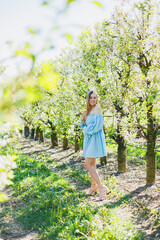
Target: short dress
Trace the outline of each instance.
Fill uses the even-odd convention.
[[[82,119],[81,120],[81,127],[85,135],[84,134],[83,149],[83,157],[86,158],[86,157],[93,158],[97,158],[105,156],[107,156],[106,142],[105,139],[103,128],[104,123],[103,121],[103,117],[101,113],[97,113],[99,114],[88,114],[86,120],[86,125],[83,124]]]

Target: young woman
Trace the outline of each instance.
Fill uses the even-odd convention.
[[[106,198],[106,194],[110,192],[110,191],[101,181],[96,169],[96,158],[102,157],[107,155],[106,145],[105,138],[103,130],[103,118],[102,114],[101,109],[97,104],[98,100],[98,96],[96,92],[94,91],[89,91],[87,95],[86,108],[87,109],[83,112],[82,117],[81,127],[85,135],[84,134],[83,151],[83,155],[85,158],[84,166],[87,169],[91,176],[91,186],[88,191],[87,195],[91,195],[93,194],[99,190],[100,195],[98,199],[103,200]]]

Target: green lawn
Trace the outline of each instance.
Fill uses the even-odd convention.
[[[16,199],[16,203],[15,207],[7,206],[2,210],[2,217],[12,216],[10,217],[21,224],[26,231],[33,228],[38,233],[39,239],[64,239],[95,239],[99,240],[106,239],[116,240],[135,239],[144,239],[144,234],[141,232],[136,230],[133,224],[129,221],[123,221],[120,216],[116,213],[116,209],[112,206],[105,204],[97,204],[86,197],[83,189],[90,185],[90,179],[88,174],[80,169],[76,169],[66,164],[56,164],[56,171],[53,170],[54,160],[53,161],[47,156],[43,155],[36,159],[32,158],[14,150],[13,147],[5,150],[17,155],[17,169],[15,169],[15,176],[13,180],[13,185],[9,186],[13,193],[13,198]],[[114,198],[114,194],[119,194],[116,190],[116,185],[113,179],[109,181],[111,192],[110,198]],[[5,227],[2,222],[2,233],[5,233]],[[120,202],[122,204],[124,200],[122,195]]]

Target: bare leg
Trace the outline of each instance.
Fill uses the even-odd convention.
[[[103,185],[102,184],[99,176],[96,170],[96,162],[95,164],[96,160],[95,158],[86,158],[85,161],[84,165],[85,167],[89,172],[91,176],[91,180],[94,182],[95,181],[98,185],[99,186]]]
[[[91,176],[91,187],[89,192],[90,194],[96,191],[97,191],[97,185],[98,185],[100,192],[100,200],[101,200],[105,199],[106,195],[106,193],[109,193],[110,191],[101,181],[96,169],[96,159],[94,158],[86,158],[84,164],[85,167],[89,172]]]
[[[94,187],[92,188],[97,187],[97,184],[93,176],[91,176],[91,187]],[[93,158],[93,165],[96,170],[96,160],[97,159]]]
[[[87,188],[86,195],[92,195],[96,192],[98,191],[98,186],[94,177],[90,174],[91,176],[91,186],[88,190]],[[93,165],[96,170],[96,159],[94,158],[92,158],[92,162],[91,162]],[[87,158],[84,164],[85,167],[88,171],[89,169],[88,165],[88,161]]]

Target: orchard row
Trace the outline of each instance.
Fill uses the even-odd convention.
[[[29,127],[33,134],[36,130],[36,138],[41,137],[41,141],[43,141],[42,131],[50,128],[52,144],[53,147],[58,144],[57,136],[62,139],[64,148],[68,148],[68,137],[75,139],[76,152],[82,145],[82,141],[83,135],[80,129],[80,123],[81,115],[85,108],[86,95],[89,90],[96,90],[99,96],[99,103],[105,117],[105,127],[106,134],[112,138],[118,145],[118,172],[126,172],[126,142],[132,143],[138,135],[145,140],[147,146],[146,157],[147,162],[146,183],[153,184],[156,179],[156,153],[155,148],[158,134],[160,127],[160,108],[159,104],[160,96],[160,28],[159,21],[155,21],[159,16],[157,10],[160,6],[152,4],[152,1],[146,0],[132,6],[126,13],[124,10],[117,10],[111,18],[96,24],[93,30],[87,28],[83,29],[74,44],[62,50],[61,54],[57,58],[50,62],[46,62],[34,69],[34,81],[38,83],[30,93],[30,98],[36,98],[33,102],[22,109],[19,109],[19,113],[25,124],[25,128]]]

